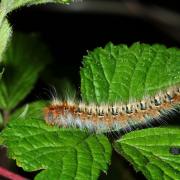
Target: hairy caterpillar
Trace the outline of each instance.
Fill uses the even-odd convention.
[[[86,129],[91,132],[101,133],[114,131],[123,129],[130,128],[135,125],[149,123],[156,119],[166,115],[174,110],[176,106],[179,106],[180,102],[180,86],[175,86],[168,88],[164,91],[156,93],[155,96],[150,97],[146,97],[140,100],[133,101],[126,104],[119,102],[112,104],[101,104],[97,105],[92,103],[90,104],[86,104],[82,102],[77,103],[70,101],[62,101],[54,100],[51,105],[50,105],[44,109],[44,116],[46,123],[52,125],[56,125],[60,127],[71,127],[75,128]]]

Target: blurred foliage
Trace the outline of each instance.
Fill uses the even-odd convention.
[[[48,50],[44,44],[39,41],[36,35],[29,36],[22,34],[14,34],[12,40],[3,56],[3,61],[0,65],[6,69],[0,82],[0,108],[4,110],[9,111],[16,107],[27,95],[32,89],[39,75],[39,74],[49,61],[51,57]]]

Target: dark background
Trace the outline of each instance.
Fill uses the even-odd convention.
[[[38,6],[34,6],[19,9],[8,15],[10,23],[15,31],[20,31],[26,33],[30,33],[34,32],[39,33],[45,43],[46,43],[50,50],[53,58],[49,66],[45,69],[32,92],[28,97],[28,100],[36,100],[37,95],[41,94],[43,88],[47,86],[47,84],[53,84],[53,80],[67,78],[76,88],[79,92],[80,80],[79,70],[82,65],[82,56],[87,54],[87,50],[92,50],[97,47],[101,46],[103,47],[110,41],[116,44],[125,43],[129,45],[137,41],[150,44],[157,43],[163,44],[169,47],[173,46],[180,47],[180,20],[179,7],[176,1],[152,0],[154,1],[131,1],[112,1],[114,0],[99,1],[88,0],[82,2],[80,1],[69,6],[65,5],[55,5],[51,4]],[[112,164],[108,172],[108,176],[102,174],[101,179],[112,179],[116,180],[121,179],[123,180],[144,179],[141,173],[136,173],[128,162],[115,153],[113,153]],[[26,177],[33,178],[33,174],[24,172],[18,168],[18,172]]]

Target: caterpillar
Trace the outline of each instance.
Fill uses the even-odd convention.
[[[142,98],[141,100],[137,100],[133,101],[127,103],[117,102],[113,104],[109,104],[103,103],[98,105],[93,103],[89,103],[89,104],[81,102],[77,103],[69,100],[65,101],[60,101],[56,99],[47,107],[44,110],[44,118],[46,123],[52,125],[56,125],[60,127],[71,127],[75,128],[86,129],[90,132],[101,133],[105,133],[133,127],[135,125],[150,123],[154,120],[165,116],[169,113],[173,112],[178,105],[179,107],[180,101],[180,85],[175,85],[177,86],[170,87],[163,91],[157,93],[153,96],[147,97]]]

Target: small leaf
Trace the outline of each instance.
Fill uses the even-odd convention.
[[[88,133],[81,131],[77,129],[65,129],[56,127],[52,127],[44,123],[43,119],[36,119],[25,118],[21,119],[17,119],[10,121],[7,127],[3,131],[0,136],[1,142],[3,138],[3,144],[8,147],[9,157],[16,160],[18,166],[22,167],[26,171],[44,170],[37,175],[35,179],[43,179],[41,180],[50,179],[67,179],[78,179],[80,180],[97,179],[101,171],[106,172],[110,162],[111,152],[111,146],[107,138],[103,135],[89,135]]]
[[[149,95],[153,95],[157,91],[162,90],[172,85],[180,84],[180,50],[173,48],[169,48],[169,49],[162,45],[152,45],[136,43],[129,47],[125,45],[113,45],[112,43],[108,43],[103,50],[103,48],[97,48],[93,51],[88,53],[88,55],[83,58],[83,68],[81,68],[81,88],[82,98],[87,102],[94,102],[99,103],[103,102],[108,103],[113,103],[119,101],[127,102],[132,99],[139,99],[145,96]]]
[[[175,148],[180,148],[180,127],[174,128],[152,128],[131,132],[125,135],[119,140],[114,144],[116,151],[122,154],[125,158],[131,162],[137,171],[141,171],[149,179],[155,180],[158,179],[180,179],[180,155],[176,155],[172,153],[172,148],[177,147]]]
[[[40,72],[48,62],[50,58],[48,51],[44,44],[43,44],[38,40],[37,36],[28,36],[20,34],[15,34],[12,39],[12,41],[9,45],[3,57],[3,67],[5,67],[5,71],[0,84],[0,108],[10,110],[14,108],[32,89],[37,79]]]
[[[47,103],[44,101],[35,101],[37,102],[33,102],[29,104],[27,104],[22,107],[18,109],[13,113],[11,114],[9,122],[10,121],[18,119],[25,119],[30,117],[33,118],[39,119],[43,119],[43,110],[46,106]]]

